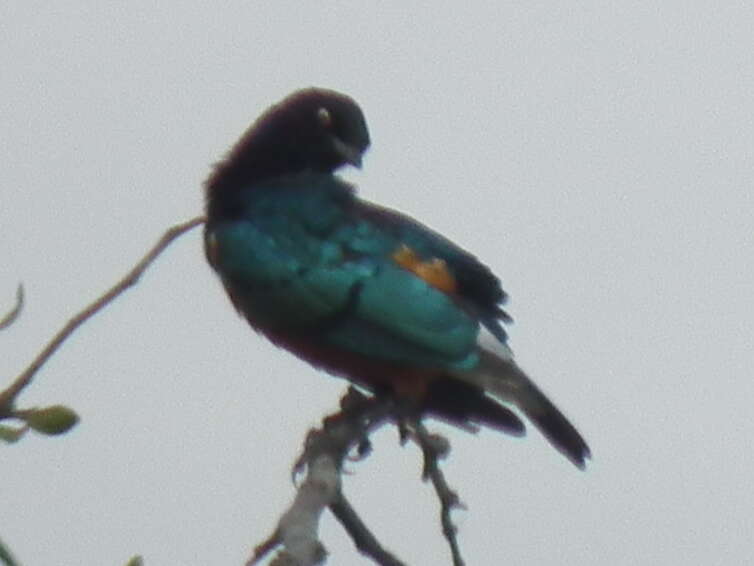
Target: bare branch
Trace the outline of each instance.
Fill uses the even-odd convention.
[[[331,511],[344,528],[354,543],[359,552],[371,558],[381,566],[406,566],[383,547],[359,516],[340,490],[330,505]]]
[[[280,519],[273,535],[255,549],[254,557],[246,564],[250,566],[259,561],[276,546],[282,545],[283,549],[271,563],[276,565],[311,566],[322,563],[326,556],[326,550],[318,539],[318,526],[321,515],[340,488],[340,475],[335,461],[331,456],[323,454],[307,466],[307,477],[299,488],[293,503]]]
[[[429,433],[419,418],[412,421],[414,432],[414,438],[421,449],[424,457],[423,480],[431,480],[441,504],[441,522],[443,533],[449,544],[451,551],[454,566],[464,566],[464,561],[461,555],[457,539],[457,529],[451,520],[451,511],[455,508],[464,508],[456,492],[450,488],[446,481],[443,473],[439,466],[439,460],[445,457],[449,451],[449,444],[444,437]]]
[[[10,312],[9,312],[0,319],[0,330],[7,328],[16,320],[22,310],[24,302],[24,291],[23,284],[19,284],[17,288],[15,305]]]
[[[369,434],[390,420],[395,409],[393,401],[383,397],[367,397],[351,388],[341,401],[341,411],[324,418],[322,428],[311,430],[307,436],[303,452],[294,465],[294,475],[306,469],[306,477],[299,487],[294,501],[281,518],[273,534],[257,547],[247,566],[255,565],[277,546],[283,546],[271,564],[298,566],[311,566],[321,563],[327,554],[318,537],[319,520],[323,510],[328,506],[352,538],[358,550],[382,566],[401,566],[403,565],[381,546],[344,497],[341,490],[341,477],[343,464],[352,450],[362,451]]]
[[[154,260],[179,236],[204,222],[205,217],[198,217],[174,226],[167,230],[155,245],[128,273],[109,290],[69,320],[64,326],[50,341],[25,370],[13,381],[9,387],[0,393],[0,418],[11,413],[15,399],[20,392],[29,385],[37,372],[57,350],[61,345],[78,327],[103,308],[129,287],[133,286]]]

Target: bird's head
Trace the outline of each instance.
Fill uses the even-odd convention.
[[[287,154],[290,160],[317,172],[330,172],[347,163],[360,167],[362,157],[370,143],[366,122],[362,111],[353,99],[343,94],[330,90],[318,88],[310,88],[295,92],[265,112],[254,125],[250,133],[269,140],[275,148]]]
[[[330,173],[348,163],[360,168],[362,156],[371,142],[363,113],[354,100],[343,94],[330,90],[318,88],[309,88],[297,91],[271,107],[257,119],[232,149],[226,159],[220,162],[206,185],[210,191],[231,185],[239,186],[277,176],[307,171]]]

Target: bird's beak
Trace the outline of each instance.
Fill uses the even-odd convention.
[[[344,142],[338,138],[333,138],[334,147],[336,151],[344,160],[346,162],[360,169],[362,166],[362,161],[363,151],[355,147]]]

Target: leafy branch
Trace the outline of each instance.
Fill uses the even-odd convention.
[[[58,331],[33,360],[11,383],[7,388],[0,392],[0,421],[7,419],[15,419],[23,424],[19,427],[15,427],[0,425],[0,439],[9,442],[16,442],[30,429],[47,435],[62,434],[71,429],[78,421],[78,417],[72,409],[59,405],[42,408],[16,409],[16,401],[20,393],[31,384],[36,374],[67,339],[86,321],[106,306],[127,289],[136,284],[141,276],[154,261],[176,238],[204,222],[204,217],[197,217],[171,227],[136,265],[120,280],[106,292],[74,316]],[[15,306],[0,320],[0,329],[8,329],[18,318],[24,305],[24,294],[22,285],[18,286]]]

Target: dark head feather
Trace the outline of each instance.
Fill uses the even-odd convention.
[[[354,100],[347,96],[331,90],[316,88],[298,90],[270,108],[256,120],[231,150],[225,159],[219,162],[206,184],[209,199],[221,193],[242,189],[257,182],[284,175],[309,171],[321,173],[330,173],[346,163],[360,165],[361,157],[370,144],[369,136],[364,115]]]

